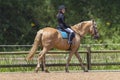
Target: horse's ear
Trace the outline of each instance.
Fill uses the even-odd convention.
[[[93,25],[95,22],[95,20],[94,19],[91,20],[92,22]]]
[[[93,24],[95,21],[93,18],[92,20]]]

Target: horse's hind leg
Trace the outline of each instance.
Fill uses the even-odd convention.
[[[45,63],[46,65],[45,54],[44,57],[42,59],[43,67],[43,71],[50,73],[49,72],[47,69]]]
[[[45,54],[48,50],[46,48],[42,48],[44,49],[39,53],[37,67],[36,65],[35,72],[38,72],[40,67],[40,64],[41,58],[42,60]],[[44,62],[43,65],[45,65]]]
[[[88,71],[83,64],[82,60],[78,52],[76,52],[75,55],[78,59],[81,65],[81,67],[85,72],[89,72]]]
[[[69,56],[67,60],[65,71],[68,72],[69,72],[68,69],[69,64],[73,55],[73,52],[70,52]]]

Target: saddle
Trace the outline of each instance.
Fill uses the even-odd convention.
[[[66,32],[62,30],[58,30],[60,33],[63,39],[68,39],[69,34]]]
[[[60,33],[63,39],[68,39],[69,35],[70,34],[64,31],[65,30],[58,29],[58,30]],[[71,45],[72,45],[71,43],[68,50],[71,50]]]

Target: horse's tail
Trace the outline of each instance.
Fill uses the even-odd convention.
[[[35,53],[38,48],[39,45],[42,46],[41,37],[42,39],[42,34],[43,30],[39,30],[37,33],[36,37],[35,38],[34,43],[26,59],[29,60],[31,60]]]

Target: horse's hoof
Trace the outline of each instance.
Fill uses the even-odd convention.
[[[33,71],[36,73],[38,73],[38,70]]]
[[[66,71],[66,73],[69,73],[69,71]]]
[[[84,72],[88,72],[88,68],[87,70],[85,67]]]
[[[66,68],[65,67],[65,72],[69,73],[69,70]]]
[[[67,70],[64,72],[69,73],[69,71]]]
[[[46,68],[45,71],[46,73],[50,73]]]
[[[34,72],[37,73],[38,73],[39,69],[40,68],[36,68]]]
[[[84,72],[88,72],[88,70],[84,70]]]

